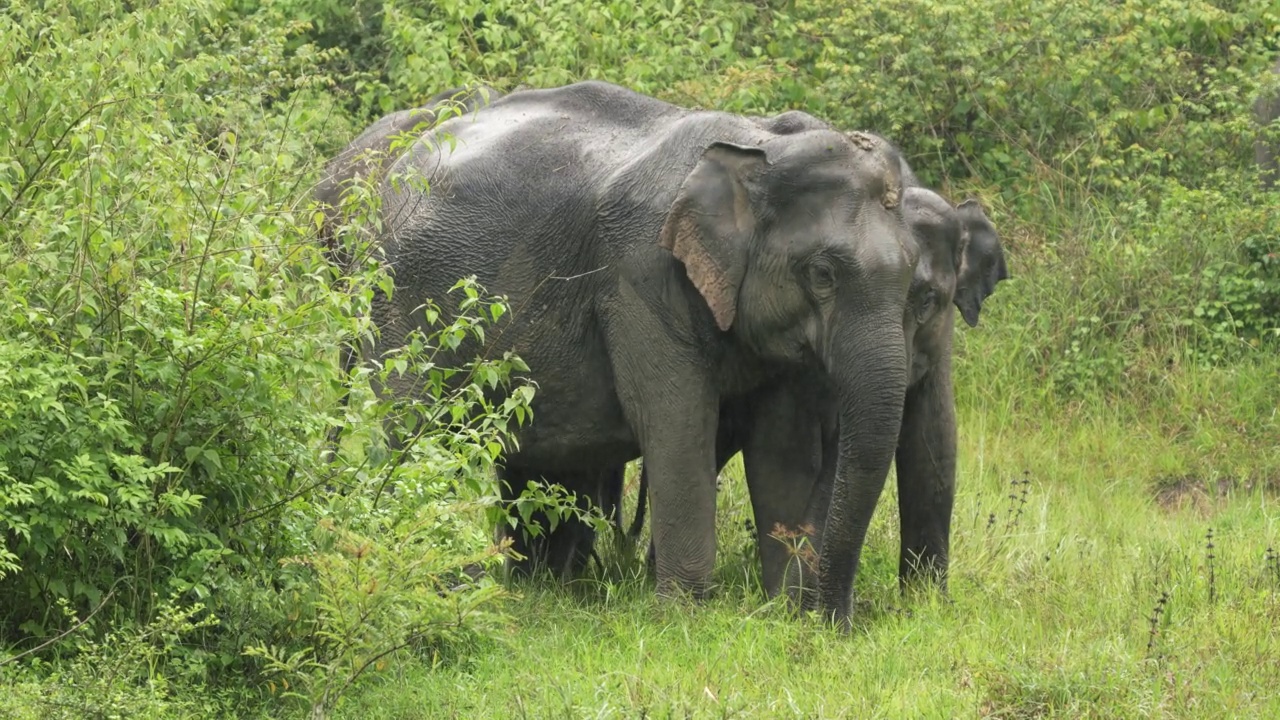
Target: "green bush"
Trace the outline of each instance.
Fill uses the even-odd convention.
[[[388,361],[384,373],[420,369],[430,381],[421,398],[380,401],[358,390],[370,371],[343,374],[337,349],[374,332],[364,315],[375,289],[389,284],[375,262],[338,279],[315,239],[316,213],[305,200],[322,159],[357,129],[327,96],[324,70],[336,56],[297,42],[300,26],[270,7],[241,18],[225,4],[159,2],[133,10],[87,0],[59,13],[19,4],[0,17],[0,80],[15,119],[0,128],[0,360],[8,370],[0,378],[0,637],[23,648],[66,627],[59,603],[92,620],[86,631],[146,624],[158,614],[157,596],[204,602],[223,621],[163,656],[199,681],[263,666],[240,653],[253,644],[290,649],[312,646],[336,622],[325,610],[344,600],[328,583],[344,569],[330,561],[335,540],[314,530],[369,538],[379,556],[431,548],[421,565],[395,567],[382,617],[361,629],[383,640],[395,637],[391,616],[449,613],[454,633],[465,634],[497,597],[489,583],[441,585],[443,575],[493,552],[470,507],[494,496],[491,467],[517,423],[527,421],[532,388],[503,389],[523,366],[511,356],[449,368],[432,360],[439,346],[453,347],[501,317],[504,306],[461,282],[461,316],[447,319],[435,310],[433,332]],[[412,437],[381,451],[384,422],[402,418]],[[335,453],[327,439],[338,424],[351,429]],[[444,644],[451,636],[414,631],[414,637]],[[341,409],[337,401],[354,382],[353,401]],[[47,650],[75,654],[65,642]]]
[[[231,715],[237,701],[237,697],[173,679],[164,667],[177,646],[199,630],[217,623],[200,604],[180,608],[170,600],[159,605],[156,618],[142,627],[126,627],[107,633],[101,640],[75,635],[66,642],[77,650],[73,660],[55,666],[35,661],[31,667],[11,666],[0,660],[0,684],[7,690],[0,697],[0,717],[18,720],[79,720],[83,718],[202,718]],[[70,621],[77,620],[64,603],[59,603]]]
[[[402,97],[423,92],[424,88],[444,88],[479,80],[507,90],[520,83],[546,88],[592,77],[621,83],[640,91],[685,101],[706,102],[705,77],[751,65],[738,55],[736,45],[759,10],[752,4],[726,0],[700,0],[672,3],[665,0],[593,3],[565,0],[544,2],[453,0],[429,4],[385,2],[388,49],[388,73],[393,89]]]
[[[314,493],[307,503],[294,503],[284,517],[289,533],[304,540],[302,553],[278,559],[284,568],[299,569],[298,582],[274,595],[289,623],[273,633],[241,637],[247,656],[262,659],[270,691],[305,702],[314,718],[328,714],[356,682],[383,669],[396,654],[409,652],[439,660],[505,627],[498,605],[505,595],[493,573],[507,548],[492,545],[487,532],[500,516],[492,465],[510,442],[509,430],[528,420],[533,387],[522,383],[499,401],[514,372],[528,370],[514,355],[453,369],[437,361],[437,353],[457,347],[467,337],[483,339],[484,319],[497,319],[505,313],[504,303],[485,299],[468,280],[460,284],[462,316],[445,323],[436,305],[423,308],[435,326],[431,334],[411,337],[406,348],[387,359],[375,373],[384,384],[391,374],[410,373],[425,380],[421,398],[375,398],[361,382],[355,382],[329,476],[335,490]],[[394,441],[384,446],[379,437],[390,429]],[[356,379],[371,373],[363,368],[353,371]]]
[[[1009,200],[1036,194],[1042,184],[1103,192],[1168,176],[1190,187],[1203,182],[1206,168],[1243,168],[1252,137],[1247,108],[1266,68],[1265,43],[1274,43],[1280,12],[1272,3],[1187,3],[1153,0],[1121,3],[1056,0],[1031,4],[1001,0],[982,4],[960,0],[896,0],[888,3],[854,4],[801,0],[794,4],[795,32],[779,34],[767,48],[772,57],[785,56],[809,72],[795,75],[810,109],[839,123],[880,129],[903,143],[931,181],[972,177],[1000,188]]]
[[[117,579],[123,579],[111,616],[147,620],[153,590],[208,597],[231,569],[286,546],[266,517],[245,521],[314,481],[314,437],[327,426],[330,409],[313,390],[336,384],[329,348],[350,332],[340,298],[330,292],[327,269],[290,206],[326,111],[300,56],[285,59],[288,25],[223,24],[217,3],[160,3],[131,12],[88,1],[60,14],[18,5],[5,16],[1,83],[17,117],[0,130],[0,215],[4,216],[0,260],[6,279],[0,300],[1,358],[17,370],[0,383],[0,406],[5,409],[0,446],[0,518],[7,572],[0,580],[0,624],[42,635],[60,626],[55,600],[66,598],[82,611],[94,607]],[[308,110],[273,103],[286,92]]]

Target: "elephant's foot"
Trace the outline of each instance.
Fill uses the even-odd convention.
[[[673,539],[664,541],[655,539],[652,545],[655,549],[660,546],[662,549],[655,552],[653,563],[657,576],[657,591],[660,596],[667,597],[686,596],[695,600],[704,600],[710,598],[714,591],[712,580],[715,558],[715,547],[713,542],[706,548],[696,545],[692,548],[685,544],[684,553],[676,546],[684,544]]]
[[[659,578],[657,585],[657,596],[667,600],[673,600],[687,602],[700,602],[708,600],[714,597],[716,588],[709,580],[694,582],[679,582],[671,579],[665,580]]]
[[[823,616],[827,623],[842,634],[850,634],[852,630],[851,614],[847,606],[843,608],[827,609],[823,612]]]
[[[945,555],[936,552],[904,550],[900,558],[899,577],[900,591],[905,592],[918,588],[930,588],[938,590],[943,594],[947,594],[948,560]]]

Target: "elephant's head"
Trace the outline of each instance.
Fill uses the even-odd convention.
[[[910,227],[920,255],[910,289],[905,324],[912,368],[909,384],[917,383],[949,350],[954,317],[947,306],[953,302],[970,326],[977,325],[981,304],[993,291],[998,282],[1009,277],[998,235],[979,203],[969,199],[956,208],[932,190],[911,186],[904,192],[903,209],[905,219]]]
[[[662,229],[660,243],[677,257],[721,329],[768,360],[813,363],[830,376],[839,398],[841,434],[837,472],[820,565],[821,602],[836,618],[847,619],[849,595],[861,545],[892,458],[900,422],[908,372],[903,321],[917,250],[901,214],[901,164],[891,145],[869,134],[818,129],[768,138],[756,148],[717,143],[706,150],[684,181]]]
[[[957,278],[955,302],[967,324],[971,327],[977,326],[982,303],[994,290],[997,283],[1009,276],[998,234],[988,219],[980,203],[972,198],[963,202],[956,209],[961,223],[961,256]]]

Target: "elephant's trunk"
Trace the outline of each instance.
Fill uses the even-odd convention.
[[[825,528],[819,567],[819,599],[825,613],[847,628],[851,593],[863,543],[876,505],[884,486],[900,429],[908,370],[901,320],[879,325],[884,330],[868,342],[869,336],[848,334],[831,349],[832,374],[836,382],[840,407],[838,461]]]

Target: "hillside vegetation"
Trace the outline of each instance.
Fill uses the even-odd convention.
[[[10,0],[0,17],[0,718],[281,716],[402,717],[1280,717],[1280,214],[1280,192],[1259,190],[1250,109],[1280,51],[1280,1],[892,0],[624,0],[182,0]],[[375,331],[359,318],[384,276],[372,258],[340,277],[315,239],[319,217],[308,196],[325,162],[378,116],[463,84],[547,87],[586,78],[606,79],[681,105],[763,115],[801,108],[844,129],[873,129],[899,143],[923,181],[955,200],[978,196],[1001,231],[1012,276],[984,306],[981,326],[956,330],[960,460],[951,597],[898,595],[896,499],[884,497],[858,580],[858,622],[848,637],[763,600],[745,490],[732,463],[720,494],[718,595],[698,606],[658,602],[635,552],[613,547],[591,579],[567,586],[499,582],[492,469],[533,396],[515,356],[435,369],[434,402],[391,450],[378,439],[409,403],[376,401],[365,369],[343,374],[338,348]],[[464,315],[445,318],[379,372],[405,372],[501,319],[504,301],[463,280]],[[477,389],[511,386],[510,401],[492,406]],[[549,490],[527,498],[530,507],[567,507]],[[462,570],[474,562],[495,571],[476,579]]]

